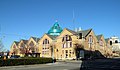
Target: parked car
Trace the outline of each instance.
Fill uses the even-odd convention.
[[[13,59],[16,58],[20,58],[20,56],[18,55],[11,55],[10,59],[11,58]]]

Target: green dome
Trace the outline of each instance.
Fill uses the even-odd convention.
[[[50,29],[48,32],[49,35],[60,35],[61,31],[62,33],[62,29],[59,25],[58,22],[55,22],[55,23]]]

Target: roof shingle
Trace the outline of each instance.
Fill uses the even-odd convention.
[[[98,35],[96,36],[98,40],[98,42],[103,35],[101,34],[102,35]]]

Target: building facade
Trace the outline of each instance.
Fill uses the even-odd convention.
[[[113,52],[115,56],[119,56],[120,54],[120,41],[118,37],[114,36],[110,38],[109,39],[109,43],[112,47],[112,52]]]
[[[49,33],[46,33],[40,38],[31,37],[29,40],[21,40],[18,44],[14,43],[13,44],[11,47],[11,50],[12,53],[14,49],[12,47],[14,47],[14,45],[16,45],[19,51],[18,54],[20,55],[24,55],[26,53],[40,53],[40,57],[51,57],[57,59],[65,60],[67,59],[71,59],[88,58],[92,58],[103,57],[112,56],[111,47],[112,46],[108,44],[110,43],[105,40],[103,35],[100,35],[96,36],[93,30],[94,29],[80,30],[82,29],[76,30],[71,30],[67,28],[62,29],[59,25],[59,23],[58,22],[54,22],[56,23],[52,26],[48,32]]]

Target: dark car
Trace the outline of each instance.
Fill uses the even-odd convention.
[[[20,58],[20,56],[18,55],[13,55],[9,58],[14,58],[12,59],[16,58]]]

